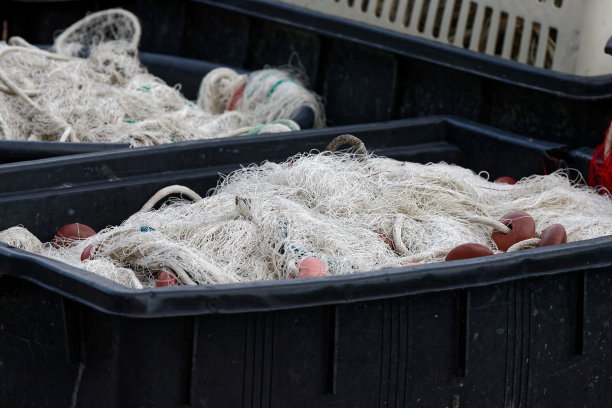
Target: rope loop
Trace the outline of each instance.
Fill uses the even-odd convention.
[[[520,241],[509,247],[506,252],[512,252],[524,249],[536,247],[540,244],[541,239],[539,238],[532,238],[521,241]]]
[[[187,187],[180,185],[174,185],[163,188],[154,194],[143,206],[138,212],[148,212],[158,204],[160,200],[170,195],[174,195],[178,194],[182,196],[185,196],[193,201],[198,201],[202,199],[202,197],[192,190]]]
[[[59,54],[73,56],[82,56],[82,52],[87,52],[90,50],[82,50],[81,45],[83,44],[90,48],[106,41],[121,40],[127,41],[136,50],[141,38],[141,26],[137,17],[132,13],[124,9],[116,8],[101,11],[93,13],[73,24],[60,34],[55,41],[53,48]],[[87,39],[87,44],[82,41]]]
[[[327,151],[334,152],[340,147],[346,144],[351,145],[356,151],[356,153],[364,156],[367,155],[367,150],[364,144],[360,139],[353,135],[349,134],[343,134],[333,139],[328,145],[326,149]]]

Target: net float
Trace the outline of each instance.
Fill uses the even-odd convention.
[[[507,233],[496,231],[492,232],[492,238],[500,251],[505,251],[517,242],[536,237],[535,224],[534,220],[528,213],[521,211],[514,211],[504,215],[499,221],[511,229],[511,231]]]
[[[560,224],[553,224],[544,230],[540,235],[541,240],[539,245],[540,247],[561,244],[567,242],[567,234],[565,228]]]
[[[513,185],[516,184],[516,180],[514,178],[506,176],[502,176],[493,181],[496,183]]]
[[[94,248],[94,244],[90,244],[85,248],[80,257],[81,261],[84,261],[88,259],[93,259],[94,254],[95,256],[96,249]]]
[[[451,261],[455,260],[468,259],[485,256],[493,255],[493,251],[489,248],[481,244],[477,243],[464,243],[454,248],[449,252],[445,258],[445,261]]]
[[[156,287],[161,287],[176,286],[180,285],[175,275],[174,271],[168,268],[162,268],[159,273],[158,277],[156,281]]]
[[[325,263],[321,260],[315,257],[307,257],[298,262],[297,267],[299,272],[298,273],[297,278],[306,278],[326,276],[327,274],[326,272],[327,268]]]
[[[67,246],[69,240],[83,240],[92,236],[96,235],[96,231],[90,227],[84,224],[76,223],[72,223],[64,226],[59,229],[51,242],[54,247]]]

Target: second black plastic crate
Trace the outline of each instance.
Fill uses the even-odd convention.
[[[286,280],[215,286],[162,288],[136,291],[62,263],[0,245],[0,400],[14,407],[279,407],[524,407],[601,407],[611,399],[612,333],[608,324],[612,318],[612,236],[598,239],[450,263],[431,264],[310,280]],[[120,222],[134,212],[159,188],[175,182],[203,192],[216,184],[219,172],[226,172],[243,163],[283,159],[294,152],[323,148],[331,138],[314,132],[311,136],[248,140],[231,146],[235,154],[201,165],[170,145],[165,153],[168,163],[188,162],[170,171],[159,169],[160,148],[120,153],[124,159],[109,165],[119,171],[121,163],[134,162],[132,169],[113,181],[79,179],[72,187],[51,189],[49,185],[0,197],[0,230],[20,222],[45,241],[64,223],[80,221],[97,228]],[[460,121],[407,121],[352,129],[375,153],[422,162],[445,160],[496,175],[526,176],[544,171],[558,145],[510,135]],[[28,175],[69,172],[98,167],[105,152],[68,159],[60,158],[20,165]],[[193,154],[223,151],[224,141],[202,145]],[[153,166],[148,174],[137,172],[138,162]],[[490,153],[504,151],[501,158]]]
[[[45,20],[44,26],[65,27],[68,23],[48,10],[97,10],[109,7],[125,7],[138,15],[143,23],[142,51],[166,53],[254,70],[269,65],[275,66],[291,64],[301,66],[315,91],[324,98],[329,126],[335,126],[432,115],[455,115],[531,137],[554,141],[576,147],[601,144],[612,110],[612,74],[592,77],[563,74],[483,55],[467,50],[407,36],[268,0],[185,0],[170,2],[159,0],[109,0],[36,3],[24,0],[10,0],[19,5],[11,15],[16,19]],[[10,33],[36,37],[35,29],[9,19]]]

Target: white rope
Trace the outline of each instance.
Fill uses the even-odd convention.
[[[443,249],[438,249],[421,253],[413,256],[409,256],[401,258],[401,264],[416,263],[424,261],[429,259],[433,259],[440,258],[448,254],[452,248],[447,248]]]
[[[198,194],[192,190],[185,186],[177,185],[174,185],[163,188],[154,194],[143,206],[138,212],[146,212],[151,210],[161,200],[171,195],[179,195],[187,197],[193,201],[197,201],[203,198]]]
[[[400,214],[398,214],[395,219],[393,227],[392,239],[394,246],[396,252],[401,255],[405,255],[409,252],[402,240],[402,232],[401,234],[404,216]]]
[[[506,252],[512,252],[528,248],[537,247],[541,241],[540,238],[530,238],[516,243],[509,247]]]
[[[12,36],[14,37],[9,38],[7,42],[9,45],[14,46],[25,47],[32,48],[36,48],[35,46],[31,44],[21,37],[17,36]]]
[[[497,231],[501,232],[504,234],[508,234],[512,229],[507,226],[499,221],[484,217],[480,216],[466,216],[466,221],[478,223],[488,226],[492,228]]]
[[[64,132],[61,137],[60,136],[59,142],[66,142],[68,141],[70,136],[71,136],[71,130],[72,130],[69,126]]]

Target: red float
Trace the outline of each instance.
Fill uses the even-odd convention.
[[[496,183],[508,184],[512,185],[516,184],[516,180],[514,178],[506,176],[502,176],[493,181]]]
[[[54,247],[66,246],[70,240],[82,240],[90,237],[96,234],[96,231],[90,227],[86,225],[78,223],[71,223],[73,224],[68,224],[60,228],[51,242]]]
[[[541,240],[539,245],[540,247],[561,244],[567,242],[567,234],[565,228],[560,224],[553,224],[547,228],[541,233],[540,238]]]
[[[458,246],[451,250],[447,255],[445,259],[447,261],[475,258],[484,256],[493,255],[493,253],[491,249],[481,244],[477,243],[466,243]]]
[[[95,256],[96,251],[94,248],[94,244],[90,244],[85,248],[80,257],[81,261],[84,261],[88,259],[93,259],[94,254]]]
[[[515,211],[504,215],[499,221],[511,229],[509,233],[505,234],[499,231],[495,231],[491,234],[493,239],[500,251],[505,251],[517,242],[536,237],[535,227],[535,223],[532,217],[528,213],[521,211]]]
[[[327,275],[326,271],[327,267],[323,261],[315,257],[307,257],[298,262],[297,267],[299,272],[298,273],[297,278],[306,278],[326,276]]]
[[[176,277],[175,276],[175,272],[168,268],[162,268],[159,273],[156,283],[156,287],[161,287],[176,286],[180,285]]]

